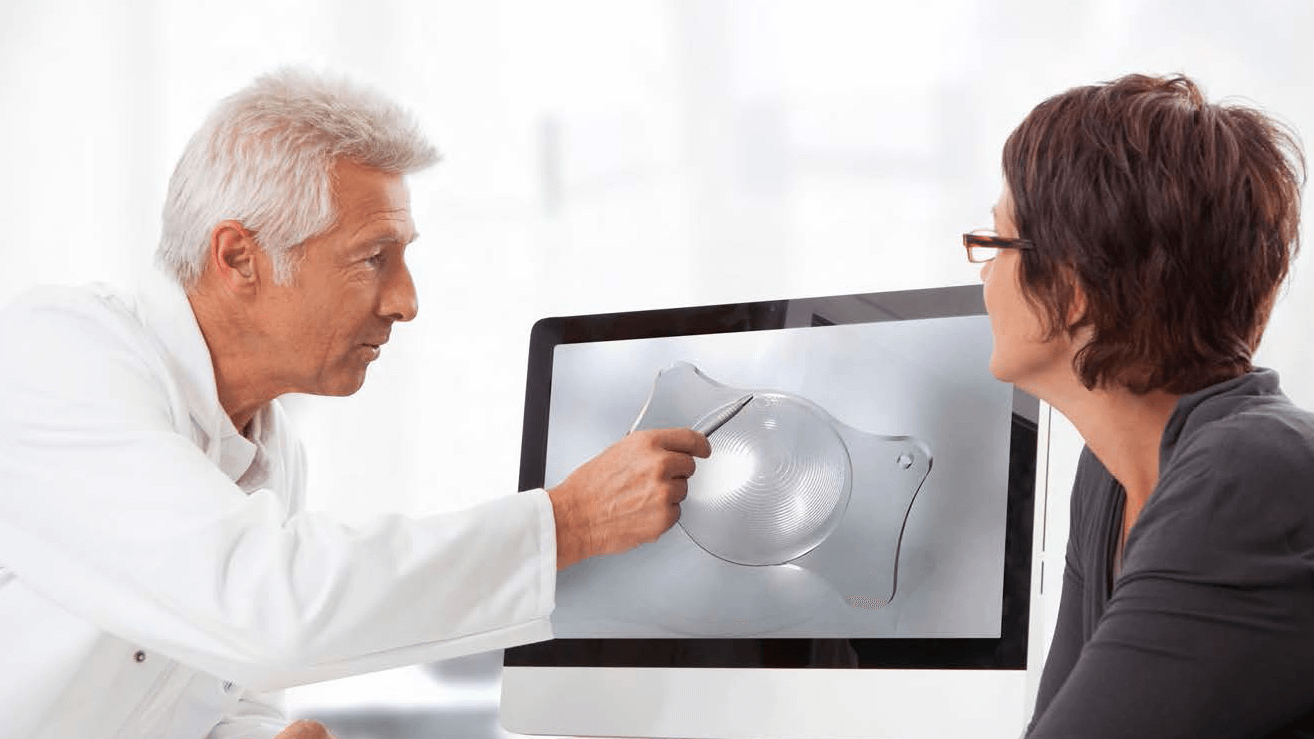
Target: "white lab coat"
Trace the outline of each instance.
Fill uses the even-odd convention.
[[[555,538],[550,502],[542,490],[501,498],[472,510],[415,520],[393,515],[355,529],[305,510],[303,454],[277,401],[253,419],[254,444],[238,434],[219,404],[208,350],[181,288],[157,274],[135,300],[103,287],[37,289],[0,312],[0,603],[0,739],[269,737],[287,723],[265,693],[298,684],[551,638],[548,616],[555,602]]]

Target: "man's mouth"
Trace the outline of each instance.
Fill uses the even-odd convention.
[[[366,341],[360,345],[371,350],[372,358],[376,358],[380,355],[382,346],[389,340],[390,336],[385,334],[376,338],[374,341]]]

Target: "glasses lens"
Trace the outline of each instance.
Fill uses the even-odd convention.
[[[979,245],[972,245],[968,247],[969,260],[974,263],[986,262],[992,260],[997,256],[999,249],[995,247]]]

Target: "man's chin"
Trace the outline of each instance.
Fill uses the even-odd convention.
[[[359,391],[363,386],[365,379],[365,373],[363,370],[357,379],[341,388],[341,392],[335,394],[343,397],[352,395]]]
[[[335,397],[346,397],[354,394],[362,388],[366,377],[366,371],[363,366],[359,371],[353,374],[345,373],[329,382],[323,383],[313,394],[317,395]]]

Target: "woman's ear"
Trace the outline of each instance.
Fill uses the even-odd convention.
[[[1065,322],[1070,332],[1085,323],[1087,312],[1087,296],[1081,282],[1071,269],[1064,269],[1063,278],[1067,283],[1070,297]]]

